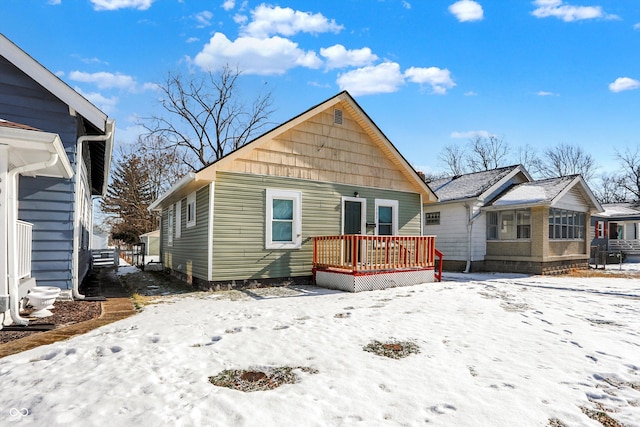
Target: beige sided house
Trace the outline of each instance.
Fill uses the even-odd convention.
[[[577,175],[534,181],[522,165],[516,165],[431,181],[429,185],[439,197],[440,203],[425,206],[425,233],[437,235],[439,248],[446,254],[444,269],[451,270],[511,272],[542,274],[563,272],[576,268],[587,268],[589,257],[589,223],[591,214],[600,212],[602,208],[581,176]]]
[[[429,270],[429,276],[413,277],[413,282],[418,283],[434,279],[433,238],[422,237],[422,206],[438,200],[434,194],[375,124],[347,92],[342,92],[263,135],[198,172],[190,173],[152,204],[151,209],[161,213],[161,260],[165,267],[189,282],[204,286],[221,283],[231,283],[238,286],[255,281],[309,280],[317,271],[326,276],[329,270],[339,270],[337,280],[328,279],[326,286],[354,291],[409,283],[392,275],[400,271],[412,275],[418,270]],[[353,276],[368,276],[374,273],[387,274],[374,284],[362,285]]]

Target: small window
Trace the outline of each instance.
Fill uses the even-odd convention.
[[[181,236],[181,201],[178,201],[175,205],[175,238],[180,238]]]
[[[379,235],[398,235],[398,200],[375,199],[375,212],[376,234]]]
[[[188,195],[187,200],[186,225],[187,229],[196,225],[196,194],[195,192]]]
[[[530,211],[526,210],[516,211],[517,217],[517,239],[529,239],[531,236],[531,215]]]
[[[425,225],[439,225],[440,223],[440,212],[429,212],[425,213]]]
[[[498,212],[487,212],[487,240],[498,240]]]
[[[515,228],[515,224],[514,211],[505,211],[500,213],[500,240],[508,240],[516,238]]]
[[[265,245],[266,249],[297,249],[301,247],[302,240],[301,235],[301,193],[296,191],[276,190],[266,189],[266,228]]]

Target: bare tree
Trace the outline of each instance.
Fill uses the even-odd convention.
[[[503,138],[492,135],[486,137],[478,134],[470,138],[469,145],[470,149],[467,158],[467,163],[470,170],[474,172],[491,170],[499,167],[504,166],[509,153],[509,146]]]
[[[619,183],[621,187],[628,191],[630,196],[636,201],[640,201],[640,148],[636,147],[633,152],[629,147],[623,153],[616,151],[616,157],[622,164],[622,175]]]
[[[238,79],[242,73],[226,65],[219,73],[209,72],[202,75],[183,75],[169,73],[165,82],[159,86],[162,95],[161,104],[167,114],[153,116],[144,120],[142,125],[149,131],[149,135],[159,137],[167,144],[164,148],[177,148],[184,162],[193,170],[197,170],[210,164],[245,144],[262,129],[269,124],[268,117],[272,112],[271,93],[257,95],[251,104],[247,105],[241,101],[239,94]]]
[[[628,194],[626,189],[620,185],[621,177],[613,173],[602,173],[596,181],[592,188],[594,194],[600,203],[617,203],[626,201],[628,197]]]
[[[439,156],[440,160],[444,162],[450,170],[452,175],[461,175],[466,172],[464,167],[465,153],[463,148],[459,145],[453,144],[449,144],[443,148]]]
[[[540,160],[535,149],[528,144],[524,146],[519,146],[517,149],[517,162],[525,167],[530,173],[534,173],[538,168]]]
[[[543,178],[549,178],[580,174],[586,181],[590,181],[593,177],[597,168],[595,160],[592,156],[582,150],[581,146],[562,143],[554,147],[546,149],[543,156],[537,165],[537,171]]]
[[[144,136],[139,136],[137,143],[131,149],[129,154],[138,153],[143,158],[146,171],[150,183],[150,187],[155,199],[165,192],[176,182],[188,172],[187,166],[183,163],[179,152],[176,147],[169,147],[169,144],[161,136],[153,135],[148,135]]]

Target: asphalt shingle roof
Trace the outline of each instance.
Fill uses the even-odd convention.
[[[440,179],[434,180],[429,183],[430,188],[435,192],[441,202],[478,197],[518,167],[519,165],[504,167],[491,170],[472,173]]]
[[[515,185],[497,197],[490,205],[497,206],[503,206],[529,204],[542,204],[550,202],[554,200],[578,175],[571,175],[562,177],[546,179],[523,183]]]

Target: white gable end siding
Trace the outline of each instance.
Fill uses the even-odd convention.
[[[553,207],[563,209],[580,212],[587,212],[589,209],[589,203],[582,195],[576,185],[570,191],[566,193],[563,197],[554,204]]]

